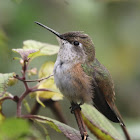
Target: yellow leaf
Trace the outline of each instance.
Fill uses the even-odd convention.
[[[40,69],[39,74],[39,78],[47,77],[53,73],[54,63],[55,62],[48,61],[50,62],[46,62],[45,65],[44,63]]]
[[[38,89],[46,88],[51,91],[38,91],[37,90],[36,95],[37,93],[36,98],[38,102],[39,103],[43,106],[45,106],[41,101],[40,99],[42,98],[43,99],[52,99],[54,101],[62,100],[63,99],[63,95],[60,92],[56,86],[54,82],[54,77],[52,77],[46,80],[42,81],[38,87]],[[53,71],[54,63],[52,62],[45,62],[47,63],[43,64],[39,72],[39,78],[47,77],[53,73]]]

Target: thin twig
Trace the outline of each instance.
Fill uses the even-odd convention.
[[[125,126],[126,125],[120,124],[121,127],[124,133],[127,140],[131,140],[131,138]]]
[[[49,76],[44,78],[32,80],[25,80],[19,77],[17,76],[19,75],[17,75],[13,77],[21,81],[28,82],[40,82],[44,80],[48,79],[54,75],[52,74]]]

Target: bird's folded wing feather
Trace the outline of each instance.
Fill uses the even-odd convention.
[[[93,65],[92,63],[93,68],[93,72],[92,73],[93,79],[92,83],[94,88],[94,95],[93,102],[95,107],[104,115],[110,120],[114,122],[119,122],[123,123],[123,122],[119,113],[114,103],[115,94],[114,90],[114,86],[113,83],[112,78],[108,70],[101,64],[99,62],[97,59],[95,59]]]

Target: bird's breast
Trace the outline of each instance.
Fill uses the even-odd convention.
[[[74,103],[80,102],[84,103],[85,102],[90,102],[92,101],[93,91],[92,93],[92,88],[90,82],[91,84],[91,78],[85,74],[82,68],[80,63],[79,63],[72,65],[68,63],[63,63],[60,61],[56,61],[54,69],[54,79],[57,86],[64,95],[65,96],[71,101],[76,102]]]

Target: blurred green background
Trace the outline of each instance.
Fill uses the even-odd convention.
[[[61,33],[72,31],[83,31],[91,36],[95,45],[96,51],[96,56],[100,62],[106,66],[109,70],[112,75],[115,84],[116,96],[116,103],[127,125],[131,135],[133,135],[134,139],[140,139],[140,135],[138,129],[140,130],[140,113],[139,109],[140,105],[140,1],[134,1],[100,0],[28,0],[0,0],[0,73],[4,73],[13,72],[20,73],[20,66],[17,61],[13,61],[12,58],[16,55],[10,50],[14,48],[18,48],[22,47],[22,42],[25,40],[31,39],[49,43],[54,44],[58,44],[56,40],[55,36],[46,30],[36,25],[33,21],[38,21],[48,26]],[[70,105],[66,99],[60,103],[63,105],[64,114],[67,119],[73,127],[76,127],[75,121],[73,115],[70,115],[69,107]],[[5,110],[4,111],[7,116],[11,116],[15,115],[16,108],[15,103],[11,103],[10,101],[5,101],[4,106]],[[42,57],[32,62],[32,67],[39,67],[46,61],[51,59],[55,61],[56,56],[52,57]],[[15,95],[21,93],[23,89],[22,85],[19,83],[18,87],[12,87],[11,92]],[[45,113],[49,116],[54,117],[50,110],[47,113],[47,109],[41,109],[40,115]]]

